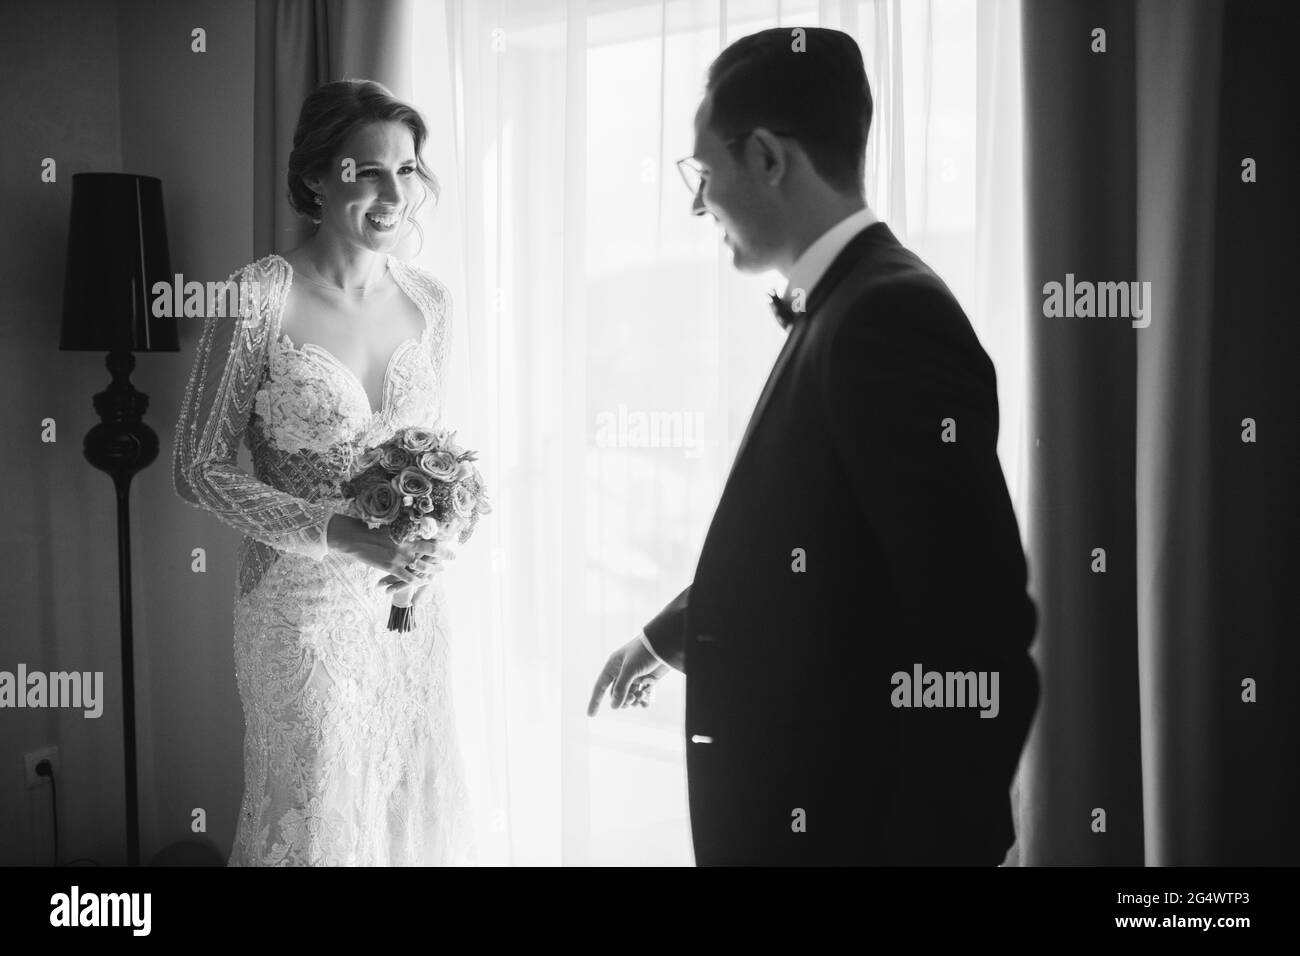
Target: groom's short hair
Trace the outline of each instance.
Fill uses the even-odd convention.
[[[851,36],[838,30],[808,27],[767,29],[741,38],[727,47],[710,65],[705,92],[713,94],[709,125],[722,138],[742,137],[756,127],[790,135],[800,143],[819,175],[842,192],[862,192],[866,144],[872,117],[872,98],[860,49]],[[745,143],[741,141],[731,144],[732,155],[739,155]]]

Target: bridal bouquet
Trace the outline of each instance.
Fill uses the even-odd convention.
[[[455,441],[455,431],[417,427],[403,428],[387,441],[364,452],[357,461],[357,473],[341,485],[343,494],[353,499],[354,512],[371,528],[386,527],[394,542],[407,542],[422,538],[465,543],[473,533],[480,516],[491,511],[482,476],[474,465],[477,453],[463,449]],[[389,631],[410,631],[414,626],[412,602],[415,588],[399,590],[390,611]]]

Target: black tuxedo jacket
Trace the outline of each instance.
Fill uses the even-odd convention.
[[[796,320],[752,418],[707,535],[693,583],[644,628],[656,652],[686,673],[686,727],[691,825],[697,864],[999,865],[1013,840],[1008,790],[1038,701],[1038,676],[1028,651],[1037,623],[1017,527],[996,451],[998,410],[993,367],[951,291],[880,222],[863,230],[847,245],[812,291],[805,314]],[[894,706],[923,698],[893,678],[901,672],[911,677],[920,672],[987,675],[997,672],[997,716],[981,717],[981,706]],[[946,680],[930,702],[956,703],[956,683]]]

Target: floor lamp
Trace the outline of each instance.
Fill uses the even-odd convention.
[[[159,447],[157,434],[143,420],[149,398],[130,384],[135,352],[179,352],[176,319],[153,316],[151,290],[156,282],[172,283],[160,179],[120,173],[83,173],[72,176],[72,198],[60,350],[107,352],[106,364],[113,381],[92,399],[101,421],[86,434],[82,450],[89,463],[112,476],[116,493],[117,513],[127,855],[129,866],[139,866],[139,839],[131,588],[129,494],[132,477],[155,460]]]

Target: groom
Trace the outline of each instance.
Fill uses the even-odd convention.
[[[692,212],[713,215],[740,271],[777,270],[788,278],[785,294],[772,304],[789,333],[741,444],[706,539],[692,584],[609,659],[592,693],[590,715],[608,688],[613,708],[646,703],[649,688],[672,667],[685,673],[689,799],[696,864],[999,865],[1013,840],[1008,791],[1039,698],[1038,676],[1027,651],[1037,625],[1016,523],[996,453],[998,414],[994,369],[951,291],[864,205],[864,156],[873,106],[860,52],[846,33],[812,28],[768,30],[737,40],[713,62],[695,124],[695,155],[684,162],[699,180]]]

